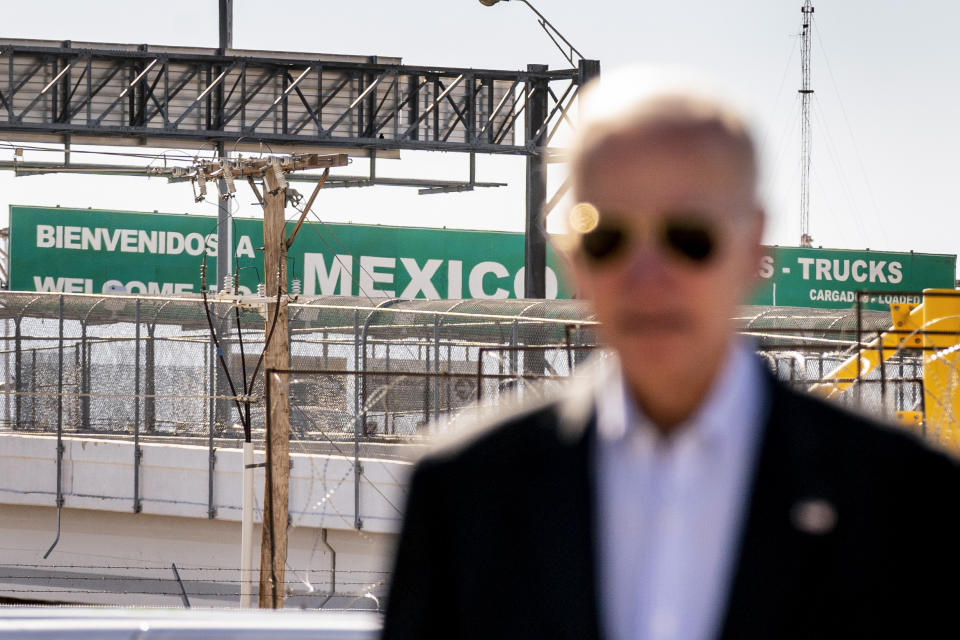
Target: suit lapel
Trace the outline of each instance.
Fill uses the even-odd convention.
[[[720,637],[734,639],[761,637],[776,637],[784,632],[784,621],[803,622],[797,617],[815,613],[816,595],[829,572],[824,565],[832,542],[830,517],[834,508],[833,489],[823,479],[830,476],[817,467],[829,457],[813,429],[802,423],[803,409],[796,406],[799,400],[771,378],[768,382],[769,413],[758,454],[737,561],[734,566],[725,620]]]
[[[534,463],[529,514],[532,522],[524,529],[533,533],[535,539],[528,541],[535,563],[533,575],[537,576],[535,599],[540,605],[539,619],[545,627],[543,637],[590,639],[599,637],[595,577],[593,477],[591,459],[592,435],[595,423],[590,385],[582,384],[558,407],[557,423],[550,427],[552,437],[546,439],[548,448],[540,460]]]

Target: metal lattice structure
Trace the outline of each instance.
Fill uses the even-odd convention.
[[[341,149],[392,151],[410,149],[539,155],[550,142],[583,81],[594,71],[589,60],[578,69],[550,70],[534,65],[526,71],[492,70],[407,66],[392,58],[252,51],[133,45],[13,40],[0,40],[0,108],[0,130],[19,140],[97,144],[144,144],[150,146],[204,146],[216,141],[234,150],[261,150],[264,142],[275,152],[295,147],[299,151]],[[546,116],[525,142],[518,142],[515,127],[531,100],[549,104]]]
[[[812,238],[810,234],[810,174],[812,141],[810,111],[810,103],[814,91],[811,87],[810,67],[811,47],[811,36],[814,8],[810,0],[806,0],[801,10],[803,17],[802,29],[800,34],[801,46],[801,75],[802,85],[799,91],[801,99],[801,178],[800,211],[801,223],[800,246],[812,247]]]

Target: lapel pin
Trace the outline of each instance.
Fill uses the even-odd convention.
[[[806,499],[796,503],[791,510],[791,521],[797,530],[813,535],[822,535],[830,532],[835,528],[838,518],[837,510],[830,502],[824,499]]]

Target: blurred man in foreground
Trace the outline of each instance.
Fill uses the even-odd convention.
[[[903,435],[786,389],[774,380],[731,327],[735,308],[748,295],[759,262],[764,216],[757,199],[757,161],[753,143],[742,118],[719,102],[680,90],[637,95],[631,72],[607,75],[589,89],[570,167],[576,204],[570,213],[572,275],[582,297],[592,300],[604,339],[618,356],[599,362],[560,397],[500,418],[422,460],[413,475],[385,624],[384,638],[537,638],[686,639],[923,637],[945,625],[960,567],[954,544],[960,533],[954,507],[960,474],[954,464]]]

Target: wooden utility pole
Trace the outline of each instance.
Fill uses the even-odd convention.
[[[270,430],[266,435],[267,461],[263,514],[259,602],[260,608],[281,608],[283,601],[284,572],[287,546],[288,492],[289,488],[289,417],[288,376],[267,373],[273,378],[264,380],[271,387],[270,406],[264,409],[269,412]],[[265,336],[269,336],[265,345],[264,371],[290,368],[290,355],[287,300],[284,295],[277,296],[287,284],[285,229],[285,209],[286,187],[276,184],[271,192],[268,185],[264,193],[264,269],[267,301]]]
[[[234,192],[234,178],[247,178],[264,209],[264,275],[266,295],[264,371],[290,369],[290,362],[286,258],[287,251],[325,180],[326,171],[303,209],[302,214],[290,239],[286,235],[285,207],[288,196],[287,172],[347,165],[348,159],[345,154],[328,155],[300,154],[299,155],[230,161],[225,159],[198,164],[195,179],[203,196],[207,181],[225,179],[230,194]],[[265,386],[270,385],[269,406],[265,407],[270,427],[266,435],[266,472],[264,496],[259,593],[259,607],[264,608],[282,608],[284,598],[284,572],[286,559],[289,485],[289,418],[288,375],[269,374],[273,379],[264,378]],[[255,178],[262,178],[262,196],[255,184]]]

